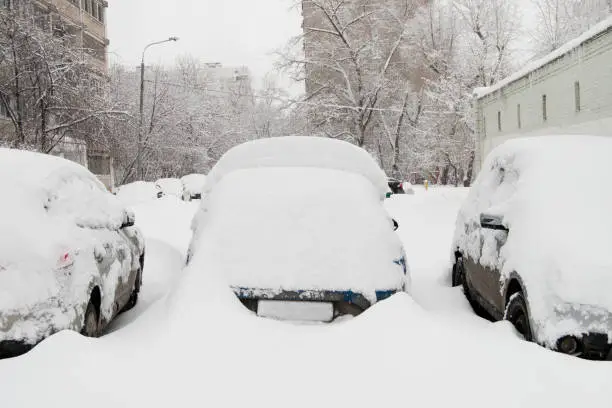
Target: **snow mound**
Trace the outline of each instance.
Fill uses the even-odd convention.
[[[367,178],[377,189],[380,199],[384,199],[388,186],[386,176],[374,160],[366,151],[347,142],[328,138],[306,136],[286,136],[252,141],[237,146],[228,151],[215,166],[208,176],[205,191],[209,191],[226,175],[236,170],[266,167],[307,167],[332,169],[355,173]]]
[[[376,299],[375,290],[400,290],[404,287],[403,248],[390,219],[379,199],[379,191],[362,175],[342,171],[316,168],[295,167],[275,168],[263,168],[237,170],[225,175],[203,199],[201,209],[194,219],[195,234],[189,251],[193,254],[193,262],[200,271],[218,271],[229,280],[229,285],[248,288],[290,290],[350,290],[362,294],[372,301]]]
[[[157,198],[157,190],[155,185],[153,182],[138,181],[117,187],[116,191],[116,196],[125,204],[131,206],[143,203]]]
[[[551,346],[562,335],[584,333],[588,331],[604,332],[612,339],[612,260],[609,255],[612,244],[612,192],[608,178],[612,171],[612,139],[592,136],[543,136],[508,141],[493,150],[489,155],[458,216],[453,249],[458,247],[473,260],[500,270],[504,279],[517,272],[525,284],[537,340]],[[480,229],[479,218],[482,213],[501,216],[510,231],[505,238],[500,232]]]

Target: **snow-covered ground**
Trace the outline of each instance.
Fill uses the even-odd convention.
[[[298,325],[259,318],[249,313],[213,272],[181,269],[190,233],[189,224],[196,205],[170,197],[138,205],[133,209],[148,243],[141,303],[114,324],[112,332],[99,339],[90,339],[65,331],[49,338],[23,357],[0,361],[0,407],[83,407],[236,407],[314,406],[519,407],[573,407],[587,404],[594,407],[611,406],[612,365],[608,362],[591,362],[561,355],[520,340],[508,324],[487,322],[473,315],[459,288],[449,288],[449,251],[458,207],[468,192],[463,189],[433,188],[426,192],[417,186],[415,195],[394,196],[386,202],[389,210],[400,223],[399,234],[404,241],[413,277],[413,297],[401,293],[372,307],[361,316],[330,324]]]

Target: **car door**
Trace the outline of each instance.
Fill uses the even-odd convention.
[[[473,295],[481,306],[492,316],[497,319],[502,319],[504,310],[504,301],[501,289],[501,251],[507,239],[508,231],[503,225],[503,216],[495,217],[497,224],[493,225],[483,224],[482,219],[475,226],[479,239],[479,259],[467,259],[465,263],[466,279]],[[511,196],[511,190],[506,190],[504,184],[507,180],[508,170],[502,167],[495,169],[497,182],[484,198],[490,206],[498,205],[507,201]],[[487,214],[479,214],[482,216]]]

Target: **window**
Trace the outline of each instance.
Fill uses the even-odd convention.
[[[500,131],[501,133],[502,129],[501,116],[501,111],[498,111],[497,116],[498,127],[498,131]]]
[[[522,128],[521,115],[521,105],[519,104],[517,104],[517,123],[518,129],[520,129]]]
[[[580,84],[577,80],[574,84],[575,104],[575,111],[580,113],[581,109],[581,99],[580,88]]]
[[[100,4],[98,4],[98,19],[100,22],[104,22],[104,7]]]
[[[547,95],[543,94],[545,95],[542,95],[542,113],[543,121],[547,121],[548,117],[547,112]]]
[[[483,115],[483,138],[486,138],[487,134],[486,121],[486,116]]]
[[[93,3],[92,12],[92,16],[96,19],[98,19],[98,7],[96,3],[94,1]]]

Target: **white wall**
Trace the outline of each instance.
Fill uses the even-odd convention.
[[[479,139],[477,169],[490,150],[509,138],[549,134],[591,134],[612,136],[612,30],[608,30],[574,50],[496,92],[476,100],[478,141]],[[575,81],[580,83],[580,110],[576,112],[575,99]],[[543,120],[542,95],[546,95],[547,104],[547,121]],[[520,103],[521,128],[518,124],[517,107]],[[498,127],[498,112],[501,112],[501,132]]]

